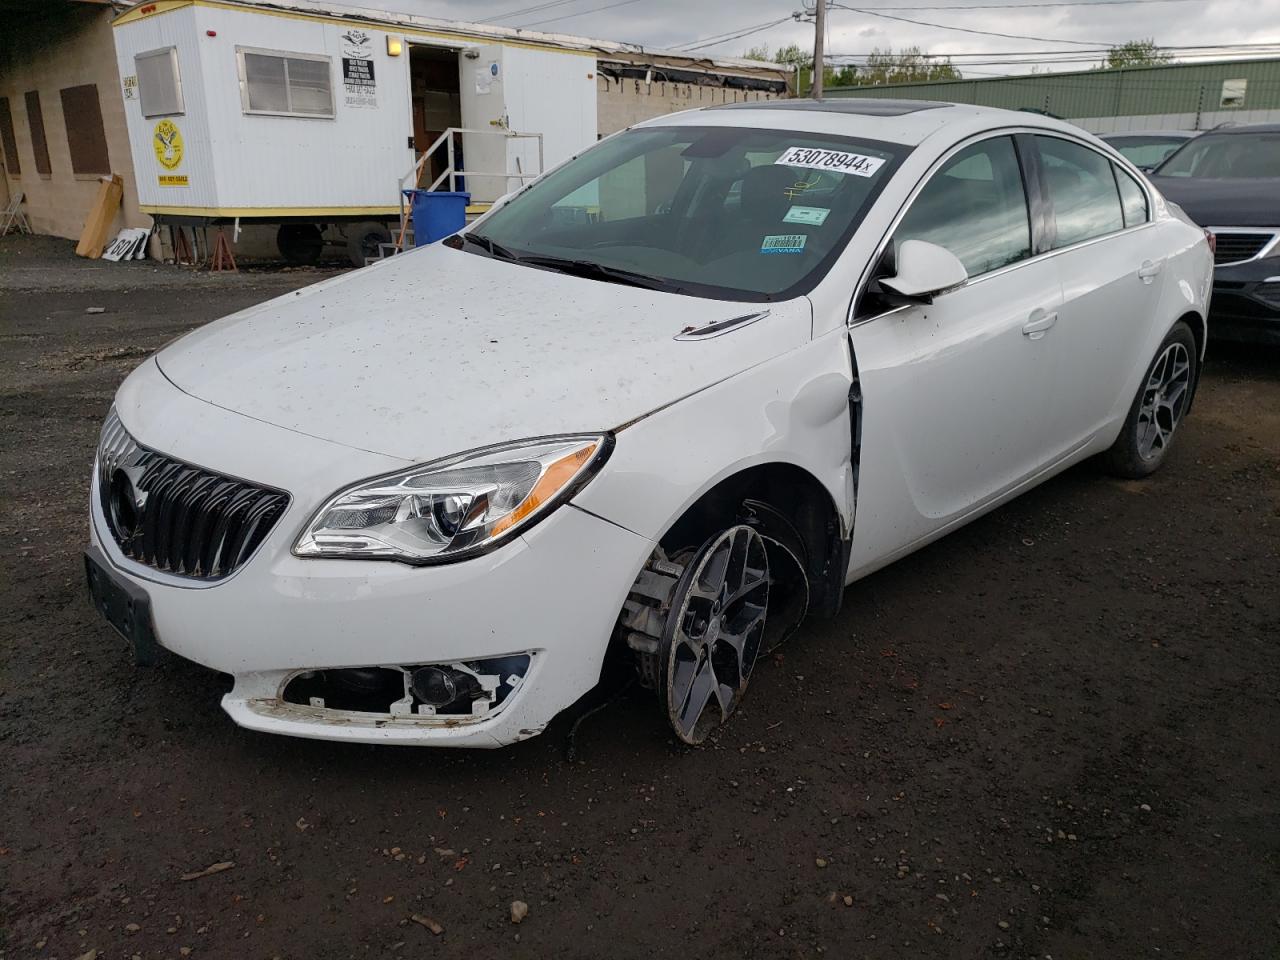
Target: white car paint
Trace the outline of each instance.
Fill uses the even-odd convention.
[[[291,735],[376,742],[495,746],[531,736],[596,683],[614,622],[636,576],[672,526],[715,485],[752,467],[779,463],[815,481],[805,496],[826,498],[846,550],[835,579],[850,583],[1113,443],[1157,346],[1180,316],[1206,317],[1213,264],[1201,231],[1171,213],[1153,190],[1151,223],[987,273],[935,299],[860,318],[852,309],[873,262],[930,171],[967,143],[996,134],[1047,132],[1088,144],[1124,166],[1118,154],[1078,129],[1051,119],[970,107],[948,107],[894,117],[852,116],[815,110],[695,110],[648,125],[754,126],[849,134],[915,146],[823,279],[805,296],[781,303],[736,303],[642,290],[537,270],[438,246],[309,288],[216,322],[173,344],[131,374],[115,400],[119,419],[137,442],[180,460],[289,492],[292,503],[253,557],[226,580],[210,584],[161,573],[125,557],[108,530],[99,496],[91,495],[91,541],[117,574],[148,593],[163,646],[236,677],[223,706],[242,726]],[[296,557],[290,548],[322,503],[357,481],[485,445],[540,436],[611,431],[615,445],[600,473],[540,522],[483,556],[437,566]],[[490,657],[527,651],[535,655],[529,674],[501,710],[477,719],[357,714],[282,702],[283,683],[300,671]],[[698,328],[742,316],[759,317],[716,336],[698,337]],[[860,393],[861,440],[853,449],[850,392]],[[1162,267],[1149,277],[1136,274],[1147,260]]]
[[[596,282],[539,270],[512,270],[510,264],[433,245],[255,307],[205,326],[162,351],[156,359],[163,373],[181,390],[210,403],[308,435],[417,462],[512,439],[601,429],[622,424],[808,341],[811,329],[810,308],[806,300],[764,305],[718,302]],[[747,325],[736,335],[710,338],[696,346],[674,339],[685,328],[759,312],[768,308],[771,322]],[[439,417],[441,401],[467,415]]]

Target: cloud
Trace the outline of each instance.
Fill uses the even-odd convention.
[[[1150,37],[1163,46],[1275,42],[1280,50],[1280,0],[1165,0],[1130,3],[1106,2],[1084,6],[1020,8],[1019,0],[895,0],[898,10],[879,0],[868,0],[868,7],[903,18],[996,33],[1046,38],[1051,42],[961,32],[891,20],[845,9],[830,10],[827,48],[831,53],[862,55],[874,48],[915,46],[936,54],[986,54],[964,60],[1038,59],[1024,54],[1034,51],[1080,51],[1075,59],[1090,58],[1089,47]],[[438,18],[478,21],[670,48],[786,17],[802,4],[798,0],[542,0],[346,0],[351,3]],[[760,32],[705,48],[700,52],[735,57],[754,45],[768,44],[772,50],[794,42],[806,47],[813,41],[813,25],[788,20]],[[1006,10],[905,10],[901,7],[954,6],[1006,2]],[[1018,67],[1001,62],[974,67],[973,74],[1029,71],[1032,61]],[[1082,69],[1090,62],[1066,63],[1067,68]],[[860,0],[840,0],[851,6]]]

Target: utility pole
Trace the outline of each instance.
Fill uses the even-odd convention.
[[[814,53],[813,74],[810,97],[814,99],[821,99],[823,95],[823,81],[825,69],[824,62],[824,43],[826,0],[816,0]]]

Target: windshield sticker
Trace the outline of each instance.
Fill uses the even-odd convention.
[[[783,222],[816,226],[822,226],[829,215],[830,210],[826,208],[798,206],[791,207],[783,219]]]
[[[765,254],[798,254],[803,252],[807,238],[805,235],[794,234],[792,235],[768,235],[763,238],[760,253]]]
[[[826,170],[837,173],[869,177],[873,176],[884,163],[884,159],[847,152],[794,146],[784,151],[774,163],[780,165]]]

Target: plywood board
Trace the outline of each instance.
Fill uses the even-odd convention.
[[[121,176],[112,174],[110,178],[103,178],[97,196],[86,221],[76,251],[77,255],[95,259],[100,257],[106,244],[109,228],[121,203],[123,188]]]

